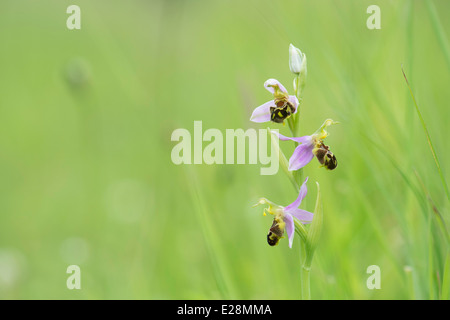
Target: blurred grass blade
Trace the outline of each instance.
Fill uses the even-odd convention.
[[[427,141],[429,145],[431,151],[437,168],[448,200],[450,200],[450,196],[447,184],[443,175],[439,161],[431,140],[426,124],[422,116],[414,95],[402,66],[402,72],[409,90],[413,100],[415,107],[423,128],[426,135]]]
[[[417,171],[418,170],[414,170],[414,172],[422,188],[426,198],[428,201],[435,216],[439,226],[441,228],[442,232],[446,239],[447,243],[450,243],[450,236],[444,219],[439,210],[432,199],[430,194],[424,184]]]
[[[429,219],[428,228],[428,277],[429,295],[429,299],[434,301],[435,297],[435,274],[434,253],[434,245],[432,231],[432,219]]]
[[[448,251],[444,268],[444,271],[442,283],[442,290],[441,299],[444,300],[448,300],[450,297],[450,251]]]
[[[218,289],[224,299],[229,299],[230,297],[229,287],[227,284],[224,268],[221,262],[226,261],[216,239],[215,234],[207,213],[207,209],[206,204],[201,193],[201,190],[195,173],[191,167],[187,171],[187,179],[192,186],[192,188],[190,188],[192,200],[194,207],[194,212],[196,213],[196,217],[201,227],[201,231],[205,240],[205,244],[209,257],[210,257],[214,275]]]
[[[363,134],[366,140],[379,150],[381,155],[385,156],[392,165],[397,171],[408,186],[411,190],[415,196],[417,200],[421,206],[424,214],[426,213],[426,205],[424,197],[414,185],[405,172],[401,169],[400,165],[396,162],[389,152],[370,138],[367,136]]]
[[[450,69],[450,45],[448,41],[448,38],[442,25],[435,7],[432,1],[428,0],[426,2],[429,14],[431,19],[432,25],[437,35],[439,43],[442,48],[444,55],[446,61],[449,69]]]

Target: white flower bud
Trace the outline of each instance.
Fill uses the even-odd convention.
[[[301,72],[303,65],[305,58],[304,60],[305,55],[297,48],[291,44],[290,43],[289,50],[289,66],[292,73],[298,74]]]
[[[289,65],[290,69],[296,76],[294,79],[294,89],[297,97],[301,102],[302,98],[303,92],[306,82],[307,68],[307,61],[306,56],[301,50],[290,44],[289,51]]]

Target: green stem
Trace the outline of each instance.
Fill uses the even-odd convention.
[[[290,131],[292,136],[295,136],[295,118],[294,120],[295,115],[296,114],[292,115],[287,119],[287,120]]]
[[[301,292],[302,300],[309,300],[311,299],[310,288],[310,272],[311,260],[308,256],[308,253],[306,249],[306,241],[302,241],[301,244],[301,250],[300,254],[301,260]]]
[[[296,83],[295,86],[295,95],[297,98],[299,102],[299,104],[297,108],[297,112],[295,114],[291,116],[289,124],[291,131],[292,136],[295,137],[300,136],[299,131],[299,123],[300,107],[302,100],[302,94],[298,84],[300,80],[300,76],[298,75],[295,79],[294,83]],[[303,180],[303,168],[293,172],[293,174],[296,181],[299,186],[302,184]],[[296,148],[299,144],[300,143],[295,142],[295,143]]]
[[[306,247],[307,237],[307,232],[302,228],[303,233],[304,237],[301,241],[300,251],[301,263],[301,296],[303,300],[311,300],[310,287],[310,268],[312,259],[308,256],[308,252]],[[295,94],[299,102],[297,112],[293,115],[288,123],[293,137],[300,136],[299,129],[299,123],[300,105],[302,101],[302,91],[299,86],[300,76],[297,76],[294,82],[295,84]],[[303,178],[303,168],[294,172],[293,174],[296,181],[299,186],[302,184]],[[297,148],[298,144],[299,143],[295,143]]]
[[[310,268],[305,266],[302,266],[302,274],[301,278],[302,290],[302,299],[305,300],[311,300],[310,289]]]
[[[299,190],[299,186],[293,174],[288,168],[289,165],[286,157],[280,148],[278,141],[271,132],[269,127],[267,129],[269,134],[271,138],[273,148],[278,154],[279,158],[279,162],[283,171],[284,171],[287,176],[291,182],[296,192],[300,191]]]

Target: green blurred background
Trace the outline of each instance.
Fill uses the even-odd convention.
[[[297,196],[282,171],[273,176],[260,176],[260,165],[174,165],[171,161],[172,131],[179,127],[193,131],[194,120],[203,120],[203,129],[278,128],[288,136],[288,128],[275,124],[256,124],[248,121],[253,108],[272,98],[262,85],[269,77],[278,79],[292,92],[292,78],[288,65],[288,47],[291,42],[308,55],[308,76],[300,122],[302,134],[311,134],[329,117],[341,123],[330,128],[326,142],[338,158],[339,168],[330,172],[319,168],[316,159],[304,169],[309,179],[309,193],[303,208],[313,211],[316,193],[315,181],[319,181],[324,202],[324,230],[310,272],[312,299],[446,299],[449,295],[448,242],[438,217],[450,225],[449,202],[401,70],[403,64],[447,180],[449,151],[447,135],[450,68],[448,1],[363,1],[359,0],[285,1],[143,1],[27,1],[1,0],[0,13],[0,299],[300,299],[299,239],[290,250],[286,238],[276,247],[269,247],[265,238],[272,221],[262,215],[262,207],[252,208],[260,196],[286,206]],[[81,267],[81,290],[66,289],[66,267],[75,264]],[[66,29],[67,8],[72,3],[81,7],[81,30]],[[366,8],[374,3],[381,8],[381,30],[368,30]],[[366,268],[377,264],[381,270],[381,290],[368,290]],[[284,142],[281,146],[289,157],[294,145]]]

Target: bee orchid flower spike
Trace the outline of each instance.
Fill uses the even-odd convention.
[[[313,219],[313,213],[298,208],[305,197],[307,193],[307,187],[306,185],[308,178],[306,178],[301,187],[297,199],[292,203],[285,207],[276,204],[262,197],[256,205],[265,204],[269,206],[268,208],[264,209],[264,215],[268,212],[269,214],[274,215],[274,220],[267,236],[268,245],[274,246],[278,244],[284,233],[286,231],[289,241],[289,247],[292,248],[294,233],[295,229],[294,218],[297,219],[304,224],[310,223]]]

